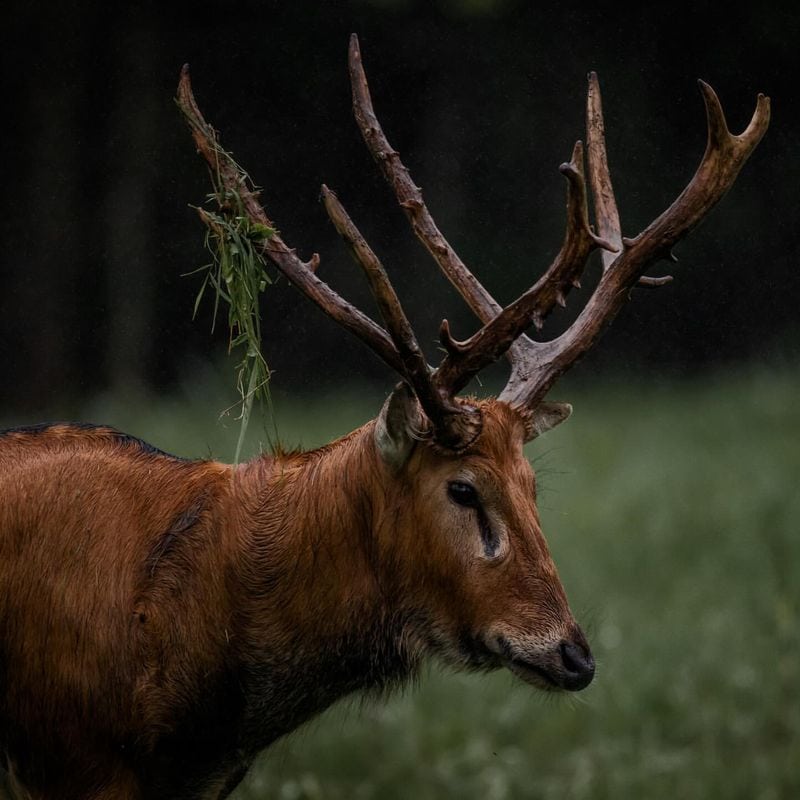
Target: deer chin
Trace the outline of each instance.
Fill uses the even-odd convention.
[[[520,659],[504,659],[503,664],[510,672],[523,681],[541,690],[548,692],[560,692],[564,690],[548,670],[532,662]]]
[[[565,689],[560,680],[557,666],[552,663],[552,655],[548,650],[524,652],[503,636],[492,637],[479,634],[462,632],[459,636],[435,636],[435,651],[439,658],[455,669],[490,671],[505,668],[521,680],[541,690],[549,692],[559,692]]]
[[[553,692],[582,690],[591,683],[595,673],[595,661],[583,634],[576,626],[569,636],[544,645],[538,642],[534,645],[512,641],[501,635],[494,639],[494,651],[500,654],[503,665],[522,680],[543,690]]]
[[[551,692],[558,692],[564,689],[562,683],[559,679],[558,670],[552,662],[552,655],[548,650],[537,648],[533,651],[523,648],[501,635],[494,640],[494,651],[498,654],[501,664],[517,677],[527,683],[541,690]]]

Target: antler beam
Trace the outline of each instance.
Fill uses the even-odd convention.
[[[569,289],[579,286],[579,279],[589,255],[595,248],[614,251],[614,245],[594,234],[589,226],[587,197],[583,163],[583,144],[577,141],[570,162],[561,165],[560,170],[568,180],[567,207],[567,224],[564,242],[554,261],[539,281],[485,325],[458,349],[445,346],[449,352],[435,376],[438,385],[458,391],[483,368],[501,357],[531,324],[540,330],[544,320],[556,305],[564,306]],[[528,341],[522,345],[522,352],[512,354],[512,365],[524,357],[522,353],[537,347],[536,343]]]
[[[467,447],[481,431],[480,412],[455,396],[481,369],[507,353],[512,365],[510,378],[499,399],[528,408],[538,407],[555,380],[582,356],[623,306],[634,286],[660,286],[672,278],[643,278],[645,270],[660,259],[671,256],[671,248],[693,228],[725,194],[769,126],[769,99],[760,94],[751,122],[741,135],[730,134],[717,97],[707,84],[700,82],[708,123],[708,145],[694,177],[672,205],[635,238],[624,238],[607,161],[601,97],[596,74],[590,73],[587,103],[587,139],[589,184],[594,197],[597,233],[591,228],[582,142],[576,144],[570,161],[559,167],[567,180],[566,234],[561,250],[543,276],[505,309],[500,306],[460,259],[436,225],[406,167],[388,141],[374,112],[356,35],[350,39],[349,64],[355,118],[369,150],[392,189],[413,230],[445,274],[484,325],[466,341],[455,340],[445,319],[439,332],[446,354],[435,372],[428,364],[384,268],[332,191],[322,186],[322,198],[327,212],[366,275],[385,324],[386,331],[347,302],[314,274],[319,260],[317,254],[304,263],[277,233],[262,244],[264,253],[288,279],[323,310],[366,343],[412,387],[431,424],[431,433],[439,444],[456,451]],[[183,67],[177,100],[189,123],[199,151],[227,190],[238,193],[251,221],[274,227],[239,169],[219,145],[215,130],[203,119],[191,91],[188,68]],[[538,330],[556,305],[564,305],[571,288],[577,288],[589,255],[597,248],[602,249],[603,275],[584,308],[570,328],[552,341],[533,341],[524,334],[531,325]]]
[[[327,186],[322,185],[321,195],[325,209],[338,232],[345,241],[364,272],[392,340],[403,364],[402,372],[431,422],[440,439],[454,447],[468,435],[464,428],[466,421],[462,406],[454,402],[451,394],[438,392],[432,379],[432,373],[394,289],[382,264],[357,228],[336,196]],[[478,427],[473,436],[479,431],[479,420],[472,420]]]
[[[349,67],[354,115],[367,147],[384,177],[392,188],[399,204],[409,220],[413,231],[437,263],[442,271],[482,322],[488,322],[503,309],[466,266],[440,231],[423,200],[421,192],[412,179],[408,170],[401,161],[399,153],[389,144],[375,113],[362,63],[360,48],[357,36],[352,33],[349,46]]]
[[[580,317],[562,336],[551,342],[524,342],[512,355],[512,375],[499,398],[529,408],[541,401],[557,378],[586,352],[628,299],[628,290],[641,281],[648,286],[659,286],[671,278],[642,279],[646,268],[671,253],[671,248],[708,214],[733,183],[739,171],[764,134],[769,124],[769,99],[759,95],[752,121],[744,133],[736,137],[729,132],[718,98],[707,84],[700,82],[708,119],[708,146],[694,178],[673,204],[635,239],[623,239],[606,160],[602,109],[596,76],[591,73],[588,103],[588,130],[593,162],[591,172],[600,229],[609,238],[603,239],[590,232],[585,211],[586,201],[580,142],[576,147],[571,163],[560,168],[570,181],[568,200],[568,227],[564,247],[543,278],[459,347],[448,346],[448,355],[434,377],[440,386],[459,390],[481,369],[501,356],[531,323],[538,327],[554,300],[563,305],[566,286],[577,279],[593,247],[604,248],[604,275]],[[621,244],[621,252],[614,258],[616,241]]]
[[[433,383],[432,374],[382,265],[333,193],[323,184],[322,197],[327,211],[337,230],[347,243],[364,272],[388,329],[388,333],[338,294],[315,274],[320,258],[316,253],[308,262],[303,262],[278,234],[274,234],[261,244],[262,252],[291,282],[326,313],[359,338],[410,384],[432,425],[432,434],[441,445],[456,451],[468,446],[480,433],[481,423],[478,412],[467,404],[457,401],[451,393],[443,392]],[[226,190],[238,194],[245,211],[252,222],[271,228],[275,227],[239,169],[220,145],[216,131],[205,121],[192,92],[188,64],[182,70],[177,93],[177,102],[189,124],[198,150]],[[208,216],[201,214],[201,218],[208,223]]]
[[[597,219],[597,233],[593,232],[588,222],[588,203],[581,142],[577,143],[571,161],[559,168],[568,180],[567,227],[563,248],[540,280],[504,310],[462,262],[436,225],[400,156],[390,145],[377,119],[363,68],[358,40],[351,36],[349,57],[354,113],[366,145],[411,223],[412,229],[484,326],[466,341],[455,341],[446,320],[442,324],[440,336],[447,355],[433,377],[440,394],[457,393],[483,368],[506,353],[513,365],[509,382],[500,397],[524,405],[536,405],[557,378],[583,354],[620,309],[633,285],[655,288],[672,281],[671,276],[645,278],[644,271],[662,257],[671,257],[671,247],[705,216],[727,190],[766,129],[769,121],[769,100],[760,95],[752,123],[740,138],[729,135],[719,103],[709,86],[700,82],[709,113],[709,136],[717,143],[704,157],[697,175],[674,205],[665,213],[669,220],[659,227],[671,233],[663,240],[651,231],[657,219],[636,241],[647,234],[646,243],[630,254],[631,242],[623,237],[607,160],[601,97],[596,73],[590,73],[587,103],[587,144],[589,159],[589,177]],[[602,251],[604,277],[587,306],[591,316],[581,316],[572,328],[553,342],[533,342],[524,333],[531,325],[538,330],[555,305],[565,305],[567,293],[577,285],[589,254],[598,246]],[[734,148],[726,147],[723,133],[739,144]],[[614,266],[614,279],[604,278]]]
[[[387,333],[315,275],[320,257],[315,253],[309,262],[303,262],[292,248],[288,247],[277,232],[262,245],[265,254],[287,279],[330,316],[365,343],[391,367],[402,372],[402,362]],[[207,123],[197,105],[192,90],[188,64],[181,71],[176,101],[190,127],[198,150],[213,173],[218,175],[223,186],[240,196],[245,210],[252,221],[270,228],[275,227],[242,176],[220,144],[215,129]]]
[[[633,238],[620,237],[622,251],[608,263],[595,291],[572,326],[554,341],[532,344],[526,348],[524,358],[514,364],[511,377],[500,398],[520,405],[533,406],[542,400],[556,379],[586,352],[628,299],[629,293],[649,267],[660,259],[670,257],[672,248],[715,206],[733,184],[739,172],[767,130],[770,117],[770,99],[759,93],[752,118],[745,131],[738,136],[730,133],[719,100],[710,86],[699,80],[707,115],[708,137],[705,153],[692,180],[674,202],[640,234]],[[600,195],[599,225],[611,239],[617,236],[618,218],[605,163],[602,114],[596,77],[591,74],[589,100],[590,136],[594,136],[594,146],[589,152],[600,154],[591,170],[596,194]]]

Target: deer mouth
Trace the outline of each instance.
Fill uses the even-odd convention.
[[[532,651],[517,647],[502,635],[497,638],[496,644],[503,663],[512,673],[526,682],[546,691],[580,691],[590,684],[595,674],[595,662],[588,645],[582,633],[576,628],[571,638],[562,640],[553,646]]]
[[[549,668],[539,660],[534,661],[526,655],[522,655],[519,651],[505,636],[501,635],[494,640],[492,650],[497,656],[500,663],[517,677],[525,682],[545,691],[559,691],[563,688],[557,678]]]
[[[526,660],[518,658],[511,658],[509,659],[504,659],[504,666],[516,676],[527,683],[545,691],[556,692],[564,689],[551,674],[544,667]]]

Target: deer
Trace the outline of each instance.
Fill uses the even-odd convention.
[[[595,342],[638,287],[658,288],[671,279],[646,275],[721,200],[768,128],[770,100],[761,94],[745,132],[731,135],[715,91],[700,81],[707,119],[707,147],[694,176],[672,204],[635,237],[623,237],[609,170],[598,79],[589,74],[586,147],[579,141],[561,170],[567,182],[566,229],[562,247],[540,279],[503,308],[468,269],[438,228],[398,153],[391,147],[375,114],[355,34],[348,47],[353,109],[364,141],[421,243],[479,320],[478,330],[465,340],[455,338],[446,319],[440,326],[441,361],[430,366],[381,262],[331,189],[322,186],[323,207],[367,278],[384,325],[353,307],[318,276],[319,255],[303,261],[277,231],[259,244],[268,259],[303,295],[359,339],[400,377],[375,419],[340,439],[310,452],[268,452],[241,464],[182,459],[107,426],[61,423],[5,430],[0,438],[0,756],[14,798],[211,800],[229,796],[260,751],[347,695],[385,692],[406,683],[430,657],[458,670],[485,672],[504,668],[539,691],[572,692],[586,688],[595,675],[595,657],[572,613],[542,531],[536,500],[536,479],[522,446],[569,418],[571,405],[545,399],[553,385]],[[205,120],[194,98],[188,67],[183,68],[176,96],[202,158],[240,198],[251,221],[275,229],[254,189],[222,154],[217,133]],[[581,312],[565,331],[549,341],[536,337],[547,318],[579,285],[586,263],[593,251],[600,251],[603,272]],[[511,363],[508,382],[496,398],[460,395],[479,371],[504,357]],[[589,222],[589,193],[594,197],[594,227]]]

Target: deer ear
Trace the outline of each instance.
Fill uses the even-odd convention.
[[[407,384],[403,383],[397,386],[385,402],[377,419],[374,431],[374,441],[383,461],[394,471],[399,470],[409,458],[414,447],[425,427],[417,400]]]
[[[526,428],[526,441],[530,441],[566,420],[572,413],[572,404],[553,402],[542,402],[536,408],[529,412]]]

